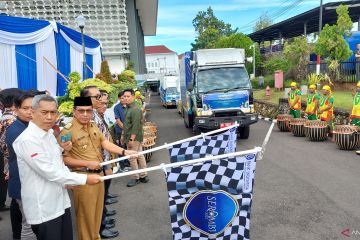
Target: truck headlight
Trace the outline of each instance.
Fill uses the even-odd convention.
[[[209,116],[213,115],[213,112],[211,110],[207,110],[199,109],[197,111],[197,115],[198,117],[203,116]]]

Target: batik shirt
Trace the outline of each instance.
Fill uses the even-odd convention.
[[[110,141],[110,132],[108,127],[105,121],[99,114],[95,109],[93,112],[93,119],[98,128],[99,128],[100,132],[102,132],[103,136],[109,141]],[[103,159],[104,161],[108,161],[111,159],[111,155],[110,152],[104,149],[103,150]],[[107,164],[106,166],[108,166]]]
[[[8,162],[9,154],[8,147],[7,147],[5,139],[6,139],[6,131],[9,126],[16,120],[16,116],[15,113],[8,109],[5,109],[4,113],[3,114],[0,119],[0,150],[2,153],[4,157],[4,173],[7,174],[8,172]]]

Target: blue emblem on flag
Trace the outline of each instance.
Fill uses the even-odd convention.
[[[183,216],[186,223],[196,230],[206,235],[211,236],[216,236],[220,234],[225,231],[225,228],[231,224],[237,215],[239,210],[239,206],[237,200],[230,194],[226,192],[221,190],[217,191],[203,190],[196,193],[188,200],[186,204],[183,212]]]

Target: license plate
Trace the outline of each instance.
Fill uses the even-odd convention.
[[[222,123],[220,124],[220,128],[223,128],[231,126],[235,124],[234,122],[231,122],[227,123]]]

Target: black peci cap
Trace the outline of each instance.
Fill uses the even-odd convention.
[[[74,102],[74,107],[79,106],[92,106],[92,102],[90,97],[75,97]]]

